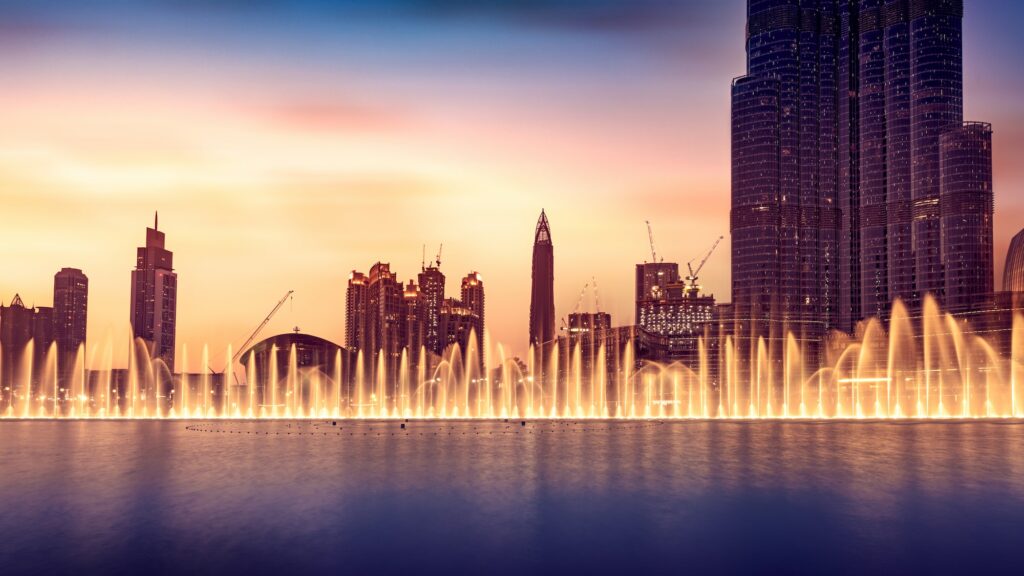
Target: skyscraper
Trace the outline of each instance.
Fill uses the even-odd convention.
[[[943,292],[945,308],[954,313],[978,312],[991,304],[994,291],[994,273],[993,230],[994,202],[992,184],[992,126],[985,123],[968,123],[959,128],[943,133],[940,140],[940,211],[941,249],[945,284]]]
[[[154,228],[146,228],[146,245],[137,249],[137,263],[132,275],[131,298],[131,325],[134,336],[146,342],[152,357],[161,359],[173,373],[175,363],[176,306],[177,300],[177,276],[173,269],[173,253],[165,248],[165,233],[158,231],[158,216],[154,217]]]
[[[1003,285],[1002,290],[1005,292],[1011,292],[1024,293],[1024,230],[1020,230],[1013,238],[1007,253],[1004,270]]]
[[[440,332],[440,312],[445,296],[445,276],[439,269],[440,262],[438,261],[436,266],[423,266],[418,277],[419,287],[425,298],[426,333],[425,342],[427,349],[432,353],[440,355],[445,347],[445,341]]]
[[[484,285],[482,275],[474,271],[463,278],[461,288],[461,303],[472,312],[475,317],[474,326],[473,326],[479,343],[483,344],[485,324],[485,300]]]
[[[58,364],[63,375],[72,368],[79,349],[85,342],[87,327],[88,297],[88,278],[81,270],[73,268],[63,268],[54,275],[54,336],[58,349]]]
[[[947,238],[942,213],[954,213],[943,207],[942,175],[943,141],[970,141],[962,120],[962,0],[748,0],[747,75],[734,80],[732,89],[733,185],[732,197],[733,299],[737,316],[748,320],[753,334],[776,338],[789,331],[813,341],[834,326],[849,331],[858,320],[871,316],[886,318],[893,302],[900,298],[915,306],[926,292],[942,298],[948,286],[977,283],[977,277],[960,277],[966,270],[947,261],[955,252],[942,250],[944,245],[962,245]],[[955,187],[976,190],[992,178],[983,169],[961,170]],[[950,162],[966,163],[963,153]]]
[[[366,275],[353,270],[349,277],[346,296],[346,331],[345,346],[352,350],[357,350],[362,348],[366,345],[365,338],[367,319],[367,299],[368,281]]]
[[[553,248],[549,224],[545,213],[542,209],[535,231],[535,241],[533,249],[532,270],[532,281],[530,319],[530,345],[539,345],[553,342],[555,338],[555,330]]]

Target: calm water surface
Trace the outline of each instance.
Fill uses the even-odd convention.
[[[1024,423],[729,423],[723,422],[625,423],[413,422],[403,431],[398,423],[98,422],[0,421],[0,574],[111,573],[531,574],[536,573],[806,573],[839,574],[973,573],[983,568],[1018,573],[1024,568]]]

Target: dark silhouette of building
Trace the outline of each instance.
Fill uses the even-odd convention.
[[[264,407],[272,406],[275,400],[271,396],[270,381],[275,380],[279,382],[277,404],[286,403],[284,385],[290,369],[290,359],[294,350],[299,379],[299,388],[296,392],[302,397],[295,404],[307,406],[315,395],[312,387],[317,384],[321,386],[330,385],[326,378],[314,379],[308,377],[308,369],[315,369],[328,378],[341,377],[339,392],[342,398],[330,400],[339,402],[343,410],[350,409],[350,404],[355,396],[353,392],[354,354],[349,350],[322,338],[307,334],[292,332],[269,337],[255,344],[240,355],[242,364],[255,370],[256,382],[246,384],[256,387],[255,394],[258,404]],[[329,392],[329,388],[320,391],[321,396]]]
[[[554,275],[553,247],[548,219],[543,209],[535,229],[535,241],[533,249],[532,270],[532,281],[530,319],[530,344],[536,346],[555,341]]]
[[[44,372],[47,366],[47,361],[54,343],[54,309],[50,307],[35,307],[33,315],[33,328],[32,337],[34,348],[34,359],[33,382],[38,390],[44,376]],[[48,390],[47,394],[53,392]]]
[[[0,370],[0,390],[3,394],[3,407],[8,408],[13,405],[15,392],[20,393],[18,389],[21,384],[18,380],[19,373],[24,367],[23,356],[25,352],[25,348],[33,336],[34,320],[34,310],[25,306],[20,296],[16,294],[9,305],[0,307]]]
[[[352,349],[357,349],[366,344],[365,339],[367,304],[368,280],[365,274],[353,270],[349,277],[346,298],[346,346]]]
[[[24,384],[26,376],[30,376],[29,380],[31,387],[29,393],[33,396],[40,393],[53,394],[53,389],[41,391],[41,384],[45,376],[48,357],[53,350],[54,336],[54,316],[52,307],[26,307],[20,296],[16,294],[9,306],[0,306],[0,400],[0,406],[7,407],[12,405],[15,393],[25,396]],[[27,345],[32,342],[32,352],[28,354]]]
[[[425,299],[426,329],[425,343],[427,350],[439,356],[444,350],[445,342],[440,333],[440,312],[445,296],[445,275],[439,270],[439,266],[423,266],[418,277],[419,287]]]
[[[1013,237],[1008,250],[1005,263],[1002,290],[1005,292],[1024,293],[1024,229]]]
[[[992,181],[981,156],[961,151],[988,125],[963,124],[962,51],[963,0],[748,0],[747,75],[734,80],[732,90],[733,189],[731,214],[734,313],[743,323],[738,337],[768,337],[769,347],[789,331],[806,340],[819,341],[830,328],[850,331],[858,320],[871,316],[887,317],[893,301],[903,298],[913,309],[927,292],[943,299],[948,287],[975,284],[978,276],[949,260],[963,243],[946,236],[961,234],[952,227],[955,209],[942,206]],[[947,194],[943,192],[942,168],[945,146],[957,175]],[[992,292],[984,282],[972,287],[976,294]],[[982,303],[955,301],[956,306],[976,307]]]
[[[173,269],[173,253],[165,248],[165,233],[158,231],[158,217],[154,218],[154,228],[146,228],[146,245],[138,248],[136,268],[132,273],[131,302],[131,326],[135,337],[141,339],[146,343],[152,358],[162,360],[173,374],[175,363],[176,311],[177,299],[177,276]]]
[[[940,142],[940,183],[941,249],[945,280],[944,299],[946,309],[954,313],[977,312],[992,306],[994,287],[994,251],[993,230],[994,202],[992,184],[992,136],[991,125],[983,123],[969,123],[958,129],[953,129],[942,134]]]
[[[73,268],[63,268],[54,275],[54,319],[53,330],[58,352],[58,363],[63,380],[73,367],[77,355],[86,342],[88,303],[88,278],[81,270]]]

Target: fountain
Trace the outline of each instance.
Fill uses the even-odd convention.
[[[210,349],[202,347],[200,372],[175,375],[161,360],[151,358],[144,342],[130,339],[127,370],[112,368],[114,341],[95,346],[87,356],[84,345],[71,356],[72,367],[59,366],[56,348],[51,346],[39,359],[32,341],[17,355],[12,381],[0,383],[0,418],[530,418],[851,419],[1022,418],[1020,386],[1024,379],[1024,315],[1016,313],[1001,355],[999,342],[990,341],[950,314],[944,314],[930,297],[919,319],[910,318],[906,307],[897,302],[886,327],[876,319],[866,322],[857,339],[838,336],[830,360],[816,365],[795,334],[787,334],[777,351],[766,338],[699,340],[697,364],[637,362],[632,338],[566,346],[531,347],[524,364],[507,356],[506,347],[471,333],[465,351],[455,344],[428,364],[426,349],[402,350],[393,364],[383,353],[344,356],[339,348],[331,366],[301,366],[294,343],[289,349],[270,348],[269,363],[261,368],[249,356],[223,374],[209,369]],[[182,346],[182,364],[188,366],[189,350]]]

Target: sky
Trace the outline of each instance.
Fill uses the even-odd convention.
[[[456,296],[461,276],[479,270],[486,283],[488,329],[493,339],[520,355],[527,345],[532,234],[541,208],[549,214],[555,248],[556,316],[601,308],[619,325],[633,322],[633,266],[651,257],[645,220],[653,227],[658,256],[682,264],[702,256],[720,235],[727,237],[702,272],[702,284],[721,301],[729,301],[729,85],[744,72],[744,0],[390,0],[329,2],[257,0],[0,1],[0,298],[6,305],[17,292],[28,305],[51,305],[53,274],[63,266],[82,268],[90,279],[89,342],[96,345],[128,334],[130,270],[156,210],[179,276],[178,339],[195,359],[205,344],[215,362],[223,362],[227,345],[238,347],[288,289],[296,294],[265,330],[263,336],[298,328],[339,343],[344,341],[344,298],[348,274],[383,260],[405,281],[419,273],[423,251],[433,260],[441,243],[450,296]],[[1024,11],[1016,0],[967,0],[965,23],[966,118],[994,123],[997,278],[1011,237],[1024,226],[1024,103],[1024,62],[1016,36]]]

